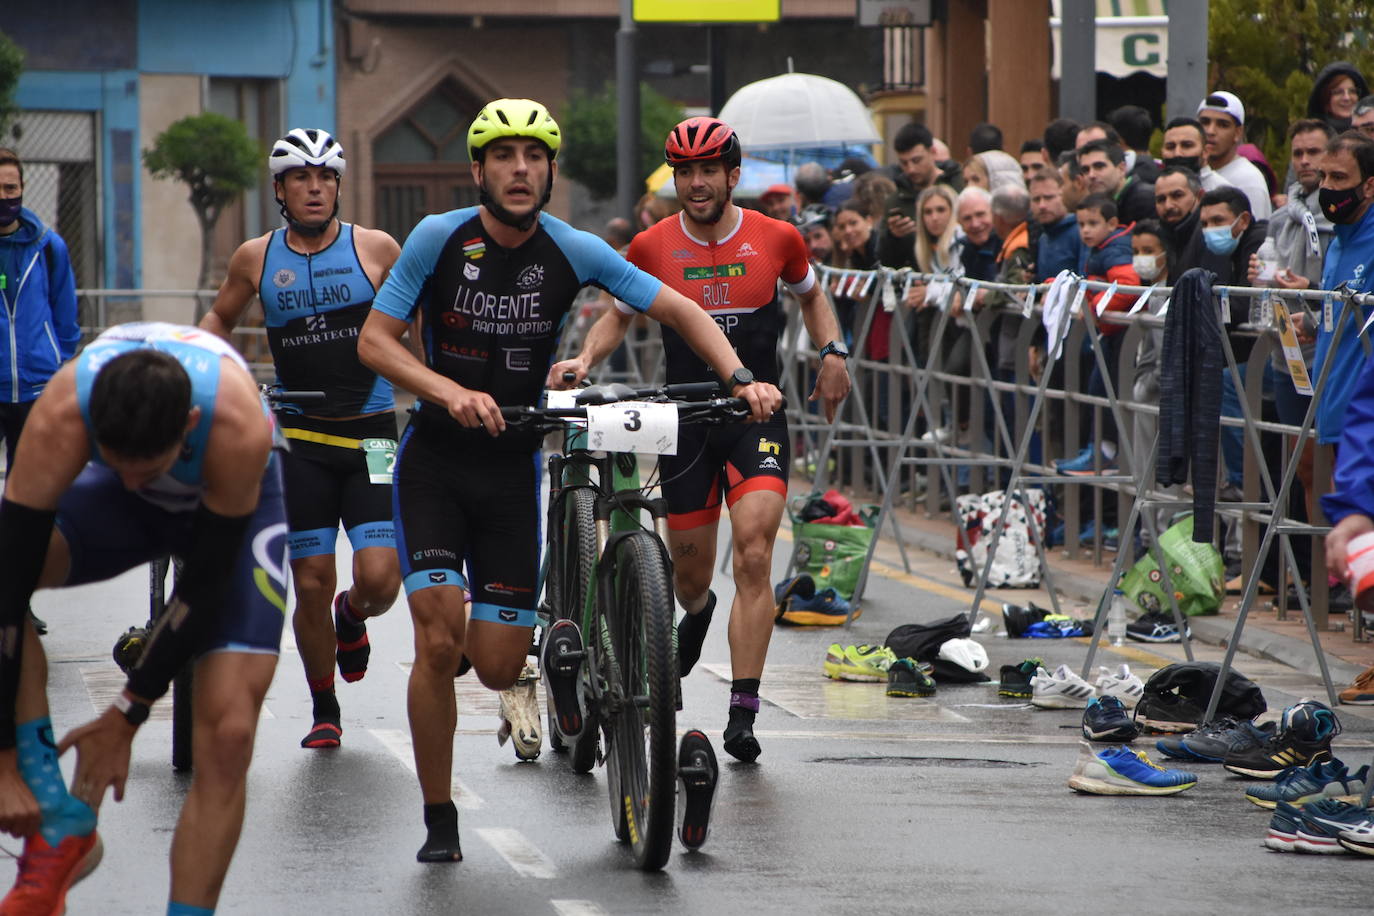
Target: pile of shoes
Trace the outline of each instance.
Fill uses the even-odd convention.
[[[1093,625],[1091,621],[1074,618],[1068,615],[1054,613],[1029,601],[1025,607],[1008,603],[1002,604],[1002,614],[1005,632],[1008,638],[1066,638],[1092,635]]]
[[[835,643],[828,648],[823,667],[824,676],[832,679],[859,682],[887,682],[886,696],[903,698],[922,698],[936,695],[937,684],[931,675],[932,665],[907,657],[899,658],[891,648],[864,644],[845,646]]]
[[[927,623],[902,624],[889,633],[885,643],[899,658],[903,657],[930,664],[936,681],[958,683],[987,683],[990,679],[985,673],[990,663],[985,647],[971,638],[972,630],[967,615],[957,614]]]
[[[851,618],[856,619],[861,615],[861,609],[853,606],[832,587],[817,590],[813,577],[805,573],[800,573],[775,586],[775,622],[801,626],[835,626],[842,625]]]

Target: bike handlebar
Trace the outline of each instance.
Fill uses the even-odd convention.
[[[671,398],[660,399],[677,404],[679,424],[722,424],[747,420],[752,412],[748,402],[741,398],[716,397],[701,401],[675,400]],[[510,429],[553,431],[563,428],[569,419],[586,419],[588,405],[565,408],[501,407],[501,414]],[[647,390],[661,393],[675,386]],[[592,402],[591,406],[601,406],[602,402]],[[699,387],[702,383],[688,383]]]

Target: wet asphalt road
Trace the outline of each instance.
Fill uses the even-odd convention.
[[[1242,800],[1245,782],[1212,765],[1199,765],[1199,786],[1174,798],[1081,797],[1064,786],[1079,750],[1078,712],[1037,710],[996,696],[996,685],[943,686],[934,700],[889,700],[880,685],[831,682],[820,675],[829,642],[879,642],[899,623],[932,619],[968,608],[967,594],[946,562],[918,556],[913,576],[880,567],[853,630],[778,629],[774,636],[757,729],[764,755],[755,767],[725,761],[711,838],[700,853],[676,851],[663,873],[639,874],[612,833],[603,771],[580,777],[548,749],[536,763],[520,763],[495,741],[497,698],[468,677],[458,683],[460,714],[456,741],[464,862],[421,866],[413,856],[424,837],[405,717],[406,668],[412,656],[410,624],[403,603],[372,626],[373,662],[365,681],[340,687],[345,746],[331,753],[299,749],[311,710],[290,633],[259,730],[246,825],[217,911],[226,914],[631,914],[992,913],[1046,911],[1060,913],[1368,913],[1374,910],[1374,859],[1273,854],[1260,846],[1268,813]],[[137,737],[127,799],[102,810],[105,862],[67,898],[70,913],[143,914],[164,912],[167,850],[187,778],[169,769],[170,722],[158,717]],[[137,570],[111,583],[39,595],[35,610],[50,621],[51,699],[58,734],[92,717],[122,681],[108,654],[115,635],[146,615],[146,573]],[[702,727],[718,745],[728,700],[728,655],[723,620],[716,621],[698,669],[686,680],[679,728]],[[1240,657],[1239,668],[1261,685],[1273,709],[1319,691],[1316,681],[1281,664]],[[1078,667],[1087,651],[1081,641],[1024,642],[984,634],[993,669],[1033,653]],[[1371,713],[1344,708],[1336,755],[1357,767],[1374,754]],[[1183,655],[1177,647],[1130,646],[1098,656],[1103,665],[1126,661],[1140,674]],[[728,577],[717,576],[723,606],[733,593]],[[13,864],[0,863],[0,882],[12,881]],[[1220,658],[1219,650],[1201,648],[1200,658]]]

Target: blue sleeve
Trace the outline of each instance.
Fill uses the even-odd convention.
[[[1362,514],[1374,518],[1374,359],[1366,359],[1347,406],[1333,479],[1334,492],[1321,497],[1322,508],[1333,525],[1349,515]]]
[[[542,225],[568,259],[580,282],[600,287],[639,312],[648,310],[662,286],[661,281],[631,264],[622,257],[606,242],[593,234],[575,229],[558,219],[544,214],[541,218]]]
[[[374,300],[373,308],[402,321],[409,321],[417,305],[424,287],[433,273],[439,257],[452,233],[475,213],[475,207],[424,217],[407,237],[397,260]]]
[[[52,250],[51,265],[52,271],[48,279],[50,306],[53,316],[54,330],[57,337],[63,362],[72,358],[80,341],[81,333],[78,318],[78,308],[73,271],[66,243],[55,233],[50,233],[47,243]]]

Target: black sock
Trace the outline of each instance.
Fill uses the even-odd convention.
[[[311,692],[313,711],[313,718],[315,723],[328,722],[338,725],[342,716],[334,688],[330,687]]]
[[[760,678],[745,678],[743,679],[733,679],[731,689],[732,694],[742,694],[757,697],[759,693],[760,683]]]
[[[700,612],[685,614],[677,627],[679,662],[679,673],[682,677],[689,673],[699,659],[706,634],[709,628],[716,601],[715,593],[708,590],[707,603]]]
[[[423,806],[424,821],[427,829],[427,838],[425,843],[417,853],[417,860],[423,862],[462,861],[462,855],[458,832],[458,819],[456,805],[451,801]]]

